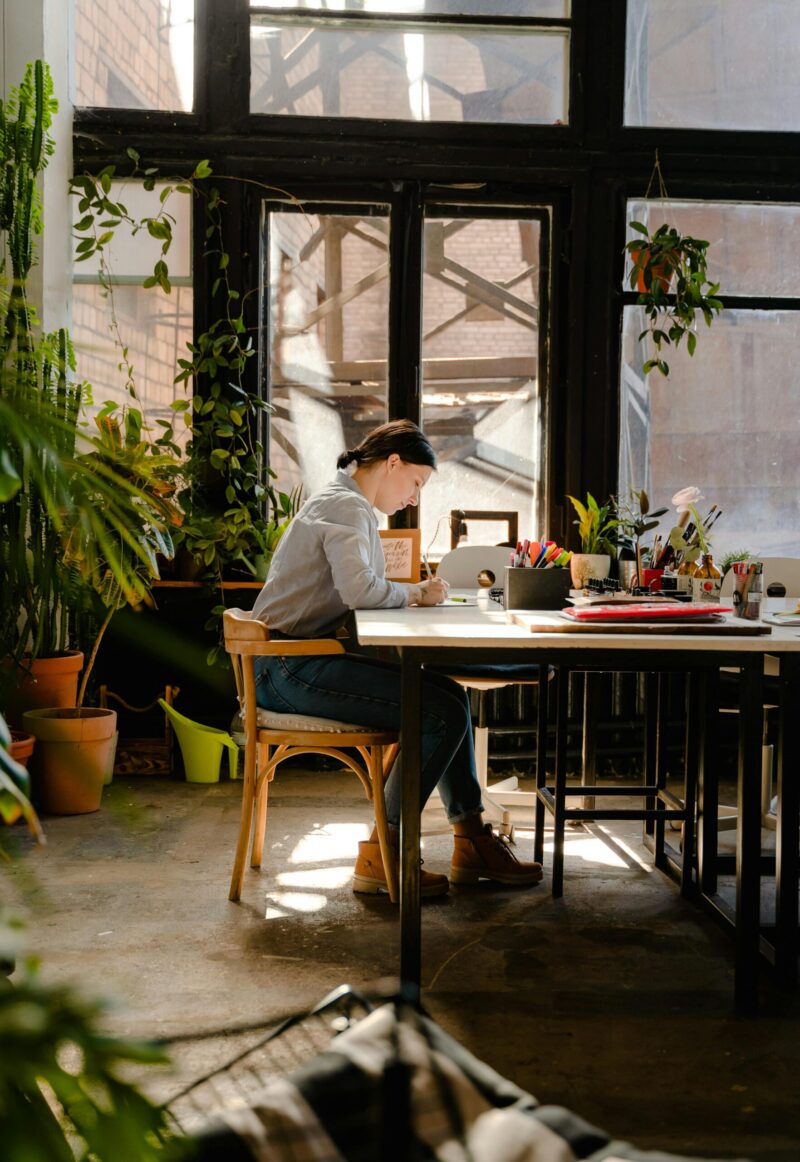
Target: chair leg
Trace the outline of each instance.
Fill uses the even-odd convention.
[[[257,869],[261,867],[262,861],[268,808],[269,778],[263,774],[258,782],[254,806],[254,828],[251,852],[250,866]],[[259,744],[259,765],[258,770],[264,772],[270,760],[270,748],[268,744]]]
[[[389,841],[389,832],[384,793],[384,783],[385,771],[395,756],[387,757],[387,763],[384,762],[383,747],[369,747],[369,772],[372,785],[376,824],[381,855],[391,902],[396,903],[399,897],[398,891],[397,868],[394,852]]]
[[[253,813],[255,796],[256,754],[254,746],[245,751],[245,772],[242,790],[242,803],[240,824],[229,894],[229,900],[237,903],[240,899],[246,860],[253,820]]]

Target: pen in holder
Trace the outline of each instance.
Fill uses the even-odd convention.
[[[504,609],[553,610],[561,609],[566,606],[571,584],[569,568],[559,567],[541,569],[507,566],[505,572]]]
[[[755,560],[733,562],[734,581],[733,604],[735,617],[751,620],[759,619],[761,612],[762,590],[762,578],[763,562]]]

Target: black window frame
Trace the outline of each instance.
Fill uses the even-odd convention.
[[[423,186],[467,194],[464,186],[478,187],[481,198],[499,203],[545,192],[560,207],[558,229],[554,228],[553,395],[549,435],[551,474],[547,520],[550,536],[575,540],[564,494],[612,493],[616,486],[619,432],[619,374],[622,309],[636,297],[623,288],[626,201],[644,195],[657,148],[673,200],[796,202],[800,199],[798,134],[628,127],[623,124],[626,0],[572,0],[568,126],[413,123],[336,119],[335,124],[290,117],[249,114],[249,0],[196,0],[195,111],[190,114],[149,110],[75,109],[73,146],[76,172],[115,163],[121,175],[129,171],[128,146],[167,173],[187,172],[199,158],[208,158],[218,174],[253,178],[291,190],[340,183],[365,192],[371,185],[396,185],[407,198],[421,197]],[[240,194],[243,225],[231,243],[240,250],[238,277],[251,286],[259,276],[258,214],[246,191]],[[393,409],[414,415],[414,385],[404,381],[401,368],[392,368]],[[195,263],[195,324],[203,329],[208,319],[208,289]],[[408,341],[409,320],[399,316],[390,324]],[[194,253],[199,254],[203,239],[195,229]],[[730,306],[748,305],[746,299],[726,299]]]

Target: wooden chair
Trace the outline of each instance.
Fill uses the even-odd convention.
[[[374,803],[377,832],[391,901],[398,901],[397,868],[389,840],[383,787],[399,750],[399,734],[307,715],[277,713],[257,707],[253,657],[339,654],[345,652],[341,643],[334,639],[271,639],[268,626],[241,609],[227,609],[223,618],[226,650],[231,657],[245,736],[245,755],[241,818],[229,896],[234,903],[240,899],[248,847],[252,836],[250,866],[261,867],[266,826],[269,785],[280,762],[299,754],[323,754],[338,760],[358,777],[367,795]],[[359,762],[348,750],[356,750],[363,761]]]

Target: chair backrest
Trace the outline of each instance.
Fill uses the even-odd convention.
[[[445,580],[454,588],[475,589],[492,587],[505,588],[505,568],[509,563],[509,555],[510,551],[508,547],[477,546],[463,546],[446,553],[442,558],[437,569],[437,575]]]
[[[335,639],[301,639],[271,638],[268,625],[264,622],[254,618],[251,612],[236,608],[226,609],[223,615],[223,624],[225,647],[230,657],[246,736],[255,737],[257,712],[255,690],[255,681],[253,660],[255,656],[319,655],[345,652],[343,644]]]
[[[777,596],[800,597],[800,559],[785,557],[759,557],[755,557],[763,563],[762,588],[764,596]],[[731,596],[734,586],[734,574],[731,568],[722,580],[721,596]],[[769,593],[770,586],[774,589],[774,593]]]

